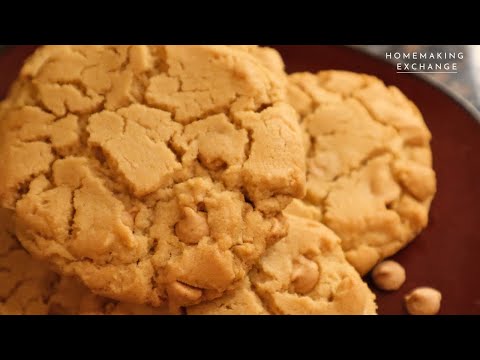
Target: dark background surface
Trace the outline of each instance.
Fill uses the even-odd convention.
[[[480,121],[472,111],[467,111],[464,105],[429,83],[416,76],[408,74],[396,74],[395,68],[389,64],[348,47],[334,46],[277,46],[287,65],[287,72],[302,71],[316,71],[328,69],[341,69],[367,73],[378,76],[388,84],[397,86],[419,107],[433,135],[432,147],[434,158],[434,167],[437,174],[438,191],[432,205],[429,226],[412,244],[393,257],[406,268],[407,280],[400,290],[390,293],[377,291],[379,314],[404,314],[403,296],[416,286],[432,286],[441,291],[443,295],[441,314],[480,314],[480,233],[478,225],[480,221]],[[4,96],[9,85],[15,78],[23,60],[34,48],[21,46],[9,49],[0,58],[0,99]],[[475,103],[474,79],[470,78],[472,92],[466,95]]]

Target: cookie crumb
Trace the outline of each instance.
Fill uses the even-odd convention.
[[[420,287],[415,289],[405,296],[405,302],[406,308],[409,314],[414,315],[434,315],[438,313],[440,309],[441,301],[442,297],[441,293],[437,290],[429,287]]]
[[[406,273],[404,268],[400,264],[396,262],[391,260],[387,260],[380,263],[376,266],[372,272],[372,279],[377,288],[388,291],[398,290],[404,283],[406,279]]]

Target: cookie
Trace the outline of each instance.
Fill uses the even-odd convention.
[[[171,313],[167,307],[154,308],[150,306],[121,303],[95,295],[76,279],[69,277],[62,277],[53,272],[46,264],[31,257],[20,245],[15,237],[13,213],[7,210],[0,209],[0,315],[45,315],[49,314],[66,315],[83,315],[88,314],[109,315],[165,315]]]
[[[340,245],[340,239],[328,228],[316,221],[300,217],[288,215],[289,235],[269,248],[239,288],[228,292],[221,298],[187,308],[187,314],[223,314],[227,315],[242,314],[258,315],[265,314],[283,314],[287,315],[304,314],[376,314],[375,296],[353,268],[346,260]]]
[[[169,299],[179,305],[188,305],[211,299],[236,286],[263,252],[286,233],[286,223],[281,212],[294,197],[303,197],[305,189],[305,165],[297,112],[285,102],[285,80],[265,65],[274,61],[274,53],[251,47],[205,46],[48,46],[40,49],[26,62],[8,98],[0,120],[0,205],[16,211],[18,239],[33,256],[53,264],[58,272],[67,276],[76,276],[96,294],[127,302],[160,306]]]
[[[300,114],[306,151],[307,165],[307,194],[302,203],[309,205],[305,208],[294,201],[286,211],[320,221],[334,231],[342,240],[342,246],[348,260],[363,276],[379,261],[392,255],[409,243],[427,225],[429,208],[436,190],[436,181],[430,146],[431,135],[418,108],[395,87],[388,87],[380,80],[371,76],[340,71],[325,71],[317,74],[303,73],[292,74],[289,78],[289,101]]]

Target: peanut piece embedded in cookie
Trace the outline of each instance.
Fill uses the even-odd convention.
[[[182,306],[189,305],[194,303],[200,299],[202,295],[202,290],[195,288],[177,281],[169,285],[168,289],[167,289],[169,297],[171,300],[171,302],[177,306]]]
[[[196,244],[205,236],[209,235],[209,228],[207,223],[206,214],[203,212],[196,212],[192,209],[186,206],[183,211],[184,213],[184,218],[177,223],[175,227],[175,232],[178,238],[183,242],[187,244]]]
[[[420,287],[415,289],[405,296],[405,305],[409,314],[414,315],[434,315],[438,313],[440,309],[441,301],[442,297],[441,293],[437,290],[429,287]]]
[[[295,259],[293,265],[292,278],[291,278],[296,292],[302,294],[306,294],[312,290],[318,282],[319,278],[319,268],[317,263],[301,255]]]
[[[384,261],[376,266],[372,272],[372,277],[373,281],[377,287],[383,290],[397,290],[402,286],[405,281],[406,277],[405,269],[398,263],[394,261],[388,260],[389,261]]]

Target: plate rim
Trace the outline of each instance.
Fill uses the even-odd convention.
[[[402,74],[404,75],[411,76],[415,77],[431,86],[441,91],[445,95],[449,97],[453,100],[472,116],[475,120],[478,125],[480,125],[480,110],[469,100],[452,89],[447,85],[435,79],[430,77],[425,74],[417,73],[412,73],[408,74]],[[363,48],[356,47],[350,46],[346,46],[351,50],[362,54],[375,60],[380,61],[386,64],[391,65],[391,64],[380,56],[372,53],[367,50]]]

